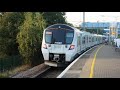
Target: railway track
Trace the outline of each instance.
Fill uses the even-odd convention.
[[[62,68],[50,67],[52,68],[50,68],[36,77],[37,78],[56,78],[61,72],[62,74],[62,72],[65,68],[66,67]]]

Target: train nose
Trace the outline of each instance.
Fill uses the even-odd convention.
[[[54,60],[58,61],[59,59],[59,55],[55,55],[54,53]]]
[[[59,61],[59,58],[56,57],[55,60],[58,64]]]

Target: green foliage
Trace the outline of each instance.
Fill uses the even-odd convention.
[[[42,56],[41,52],[39,51],[41,51],[42,35],[44,28],[46,24],[43,18],[42,14],[38,13],[27,12],[26,14],[25,12],[25,20],[22,26],[19,27],[20,31],[17,36],[17,41],[19,45],[19,51],[21,55],[22,55],[24,59],[24,63],[29,63],[33,65],[33,64],[37,64],[35,63],[37,59],[38,60],[40,61],[40,56]]]
[[[0,51],[8,55],[14,55],[18,54],[18,50],[17,48],[18,44],[16,42],[16,38],[17,34],[19,31],[18,27],[21,25],[24,19],[24,16],[22,12],[3,12],[5,13],[1,16],[0,23],[0,27],[1,25],[0,30]]]
[[[67,23],[67,25],[69,25],[73,27],[75,26],[71,23]],[[79,27],[75,27],[78,28],[79,30]]]
[[[72,24],[66,22],[65,17],[65,13],[63,12],[45,12],[41,13],[37,12],[1,12],[0,17],[0,68],[4,68],[4,70],[6,70],[13,67],[20,65],[21,65],[22,60],[23,59],[24,59],[24,63],[29,63],[33,65],[36,65],[44,61],[43,60],[43,59],[41,51],[42,36],[44,28],[47,26],[54,24],[60,23],[64,24],[68,24],[72,26]],[[23,58],[21,59],[21,57],[15,57],[20,54]],[[12,63],[15,62],[14,64]]]
[[[47,26],[54,24],[60,23],[65,24],[67,24],[64,17],[65,13],[63,12],[47,12],[41,13],[37,12],[0,12],[3,14],[0,14],[0,71],[3,72],[7,70],[10,70],[14,68],[23,64],[29,64],[29,63],[33,65],[37,65],[43,62],[43,57],[41,51],[42,36],[44,28]],[[71,24],[70,24],[71,26],[73,25]]]
[[[0,72],[3,72],[7,70],[10,70],[16,67],[17,66],[23,65],[22,64],[22,59],[20,55],[16,55],[12,56],[7,56],[3,58],[0,58]]]
[[[66,24],[67,24],[65,20],[65,16],[64,18],[65,13],[63,12],[43,12],[43,16],[47,24],[47,26],[59,23]]]
[[[120,34],[118,34],[118,38],[120,38]]]

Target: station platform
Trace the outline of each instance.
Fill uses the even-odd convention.
[[[115,51],[115,48],[113,46],[109,45],[103,45],[105,44],[101,45],[103,44],[96,46],[86,53],[86,54],[79,58],[78,59],[64,74],[61,78],[120,78],[120,53],[119,51]]]

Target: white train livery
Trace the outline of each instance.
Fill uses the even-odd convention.
[[[43,33],[43,39],[41,48],[45,63],[46,64],[50,66],[54,66],[58,67],[62,65],[65,65],[71,62],[79,55],[88,49],[95,45],[99,44],[103,42],[103,37],[102,35],[92,34],[88,32],[82,31],[81,31],[78,29],[65,24],[55,24],[53,25],[52,25],[46,28]]]

